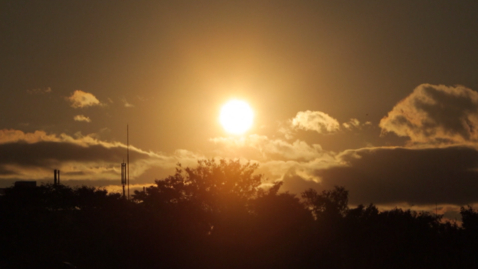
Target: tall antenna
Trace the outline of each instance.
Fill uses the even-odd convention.
[[[129,172],[130,171],[129,166],[129,127],[127,123],[127,174],[128,196],[128,201],[130,198],[130,190],[129,185],[130,181]]]
[[[121,164],[121,181],[123,192],[123,199],[127,198],[126,197],[125,193],[126,177],[126,163],[124,163],[124,158],[123,161]]]

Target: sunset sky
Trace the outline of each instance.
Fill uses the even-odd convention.
[[[126,157],[126,125],[129,125],[132,187],[137,188],[173,173],[176,162],[190,167],[203,158],[239,158],[260,163],[259,173],[263,173],[270,182],[284,180],[283,190],[298,194],[308,188],[327,189],[339,184],[350,191],[350,202],[417,209],[435,208],[436,202],[441,212],[478,201],[478,2],[472,1],[138,1],[35,1],[5,0],[0,2],[0,92],[0,187],[7,187],[19,179],[53,183],[53,169],[60,169],[62,183],[74,185],[106,186],[112,190],[120,188],[120,164]],[[246,101],[255,112],[253,127],[243,135],[229,135],[218,122],[222,104],[234,98]]]

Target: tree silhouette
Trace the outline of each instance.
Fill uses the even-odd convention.
[[[258,165],[249,163],[241,164],[239,160],[222,160],[217,161],[213,160],[199,160],[196,168],[184,168],[178,163],[175,174],[164,179],[155,181],[156,185],[148,188],[144,191],[135,191],[133,197],[140,205],[165,219],[170,219],[174,226],[169,228],[172,234],[178,233],[179,242],[183,242],[182,246],[188,246],[190,251],[195,253],[213,264],[224,264],[230,262],[232,257],[226,253],[217,256],[217,252],[245,250],[246,246],[245,238],[249,238],[251,228],[249,204],[257,195],[262,178],[261,174],[253,174]],[[210,247],[199,246],[194,248],[199,242]]]
[[[478,212],[470,206],[461,208],[462,227],[444,220],[441,215],[400,209],[380,210],[374,205],[352,207],[348,205],[348,192],[343,186],[324,191],[307,190],[299,196],[281,190],[280,181],[267,188],[262,185],[263,176],[255,174],[257,164],[241,163],[237,160],[200,160],[195,168],[183,168],[179,163],[174,174],[161,180],[156,180],[154,186],[135,192],[133,201],[122,199],[120,194],[85,186],[72,188],[64,185],[42,185],[38,187],[10,187],[0,199],[0,268],[63,268],[68,261],[80,268],[134,267],[139,268],[478,268]]]
[[[305,201],[306,206],[311,209],[311,210],[317,218],[327,218],[325,219],[334,218],[338,218],[344,216],[347,211],[348,207],[348,191],[346,191],[344,187],[335,186],[333,190],[323,190],[321,194],[317,193],[317,191],[313,189],[310,189],[302,193],[302,197]]]
[[[474,210],[472,206],[468,205],[465,207],[461,206],[460,211],[460,213],[462,217],[462,227],[466,230],[471,232],[472,231],[478,233],[478,211]]]
[[[156,186],[148,188],[146,192],[135,191],[134,198],[144,202],[148,197],[159,193],[162,197],[157,202],[175,203],[186,200],[195,200],[208,203],[207,206],[214,208],[220,207],[219,203],[221,199],[228,200],[231,195],[240,199],[248,199],[254,197],[261,183],[262,175],[253,175],[254,172],[258,165],[249,163],[241,164],[239,160],[229,160],[221,159],[219,163],[213,160],[199,160],[197,168],[182,168],[181,164],[177,165],[175,174],[162,180],[155,180]]]
[[[313,216],[296,195],[285,192],[278,192],[283,182],[277,182],[268,191],[260,190],[256,198],[252,201],[250,206],[252,215],[253,227],[253,232],[249,239],[249,248],[254,250],[255,256],[253,265],[258,267],[267,268],[298,268],[302,267],[305,257],[303,249],[303,245],[308,238],[313,221]]]

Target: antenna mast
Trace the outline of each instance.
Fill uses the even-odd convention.
[[[127,186],[128,192],[128,201],[130,198],[130,190],[129,185],[130,181],[129,172],[130,171],[129,166],[129,127],[127,123],[127,182],[128,188]]]
[[[121,164],[121,181],[123,192],[123,199],[126,199],[125,191],[126,179],[126,164],[123,159],[123,162]]]

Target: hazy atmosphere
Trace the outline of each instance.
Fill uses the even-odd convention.
[[[308,188],[320,190],[343,186],[350,191],[350,203],[355,204],[372,202],[384,208],[400,207],[425,210],[456,211],[461,205],[478,203],[478,33],[478,3],[470,1],[78,1],[7,1],[0,2],[0,92],[0,187],[7,187],[19,180],[53,181],[53,169],[61,169],[62,184],[102,186],[111,191],[120,191],[120,165],[126,158],[126,126],[129,125],[130,165],[131,188],[141,188],[173,173],[176,164],[194,167],[199,159],[220,158],[249,160],[260,165],[258,170],[269,182],[284,181],[282,191],[298,193]],[[241,134],[229,134],[219,121],[221,107],[231,99],[238,99],[248,103],[254,114],[252,127]]]

